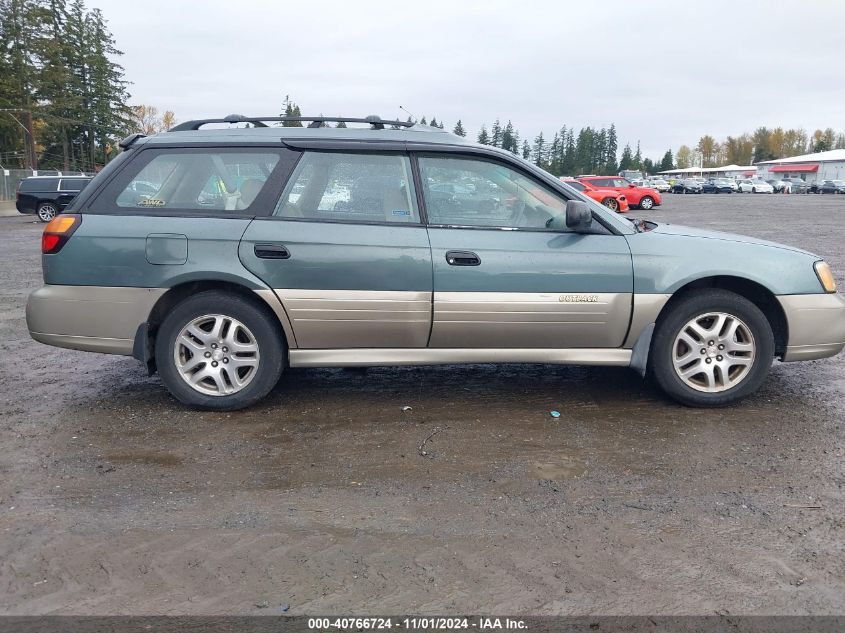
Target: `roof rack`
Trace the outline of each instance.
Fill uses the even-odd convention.
[[[268,127],[265,122],[285,122],[289,121],[304,122],[309,121],[308,128],[319,128],[326,122],[363,123],[371,124],[371,129],[384,129],[385,125],[401,127],[412,127],[413,123],[405,121],[382,120],[378,115],[371,115],[364,118],[334,117],[316,116],[318,117],[298,116],[252,117],[236,114],[232,114],[222,118],[191,120],[177,125],[170,129],[169,132],[180,131],[195,131],[204,125],[215,123],[250,123],[257,127]]]

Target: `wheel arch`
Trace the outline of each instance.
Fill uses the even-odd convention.
[[[786,350],[789,332],[786,316],[780,303],[773,292],[763,285],[755,281],[743,277],[726,275],[719,275],[700,278],[688,282],[676,290],[660,311],[656,320],[657,326],[674,306],[690,293],[706,288],[717,288],[733,292],[745,298],[755,304],[763,313],[772,328],[775,342],[775,357],[782,357]]]
[[[145,322],[140,325],[136,333],[133,348],[133,356],[145,364],[150,374],[155,372],[155,357],[154,353],[156,336],[160,326],[167,314],[184,299],[203,291],[214,290],[222,291],[237,295],[252,303],[272,316],[286,349],[295,348],[296,344],[290,322],[283,306],[271,289],[254,289],[236,282],[216,279],[214,280],[193,280],[180,283],[170,288],[156,301]]]

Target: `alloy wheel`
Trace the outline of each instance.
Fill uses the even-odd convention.
[[[57,212],[56,207],[51,204],[43,204],[38,207],[37,214],[39,218],[42,222],[48,222],[54,218]]]
[[[173,359],[180,376],[193,389],[206,395],[219,396],[231,395],[244,389],[253,379],[257,373],[260,358],[258,342],[252,332],[241,322],[229,316],[217,314],[211,314],[195,318],[182,329],[176,338],[173,351]]]
[[[756,348],[754,338],[748,326],[736,316],[722,312],[711,312],[694,317],[683,326],[674,341],[672,348],[672,359],[675,371],[684,384],[695,390],[710,393],[722,392],[733,388],[748,376],[754,363]]]

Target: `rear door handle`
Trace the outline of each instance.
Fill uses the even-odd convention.
[[[452,250],[446,252],[446,260],[449,265],[456,266],[479,266],[481,262],[480,258],[475,252],[467,251]]]
[[[278,244],[254,244],[254,253],[258,258],[269,259],[288,259],[292,256],[290,252],[284,245]]]

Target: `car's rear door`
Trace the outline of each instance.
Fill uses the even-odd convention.
[[[273,289],[284,304],[299,349],[392,348],[418,348],[427,346],[431,324],[432,264],[427,232],[420,220],[409,157],[403,152],[304,150],[271,215],[255,219],[241,239],[239,254],[244,265]]]
[[[74,197],[76,197],[89,181],[87,178],[63,178],[59,180],[57,202],[60,209],[64,209]]]
[[[566,197],[511,163],[468,155],[444,154],[420,154],[417,159],[428,221],[434,271],[434,311],[430,348],[614,348],[623,345],[631,314],[633,283],[631,255],[625,238],[598,227],[592,234],[573,233],[563,228],[548,228],[547,223],[560,226],[561,214],[565,212]],[[469,201],[449,201],[432,194],[436,186],[450,182],[462,183],[482,204]]]

